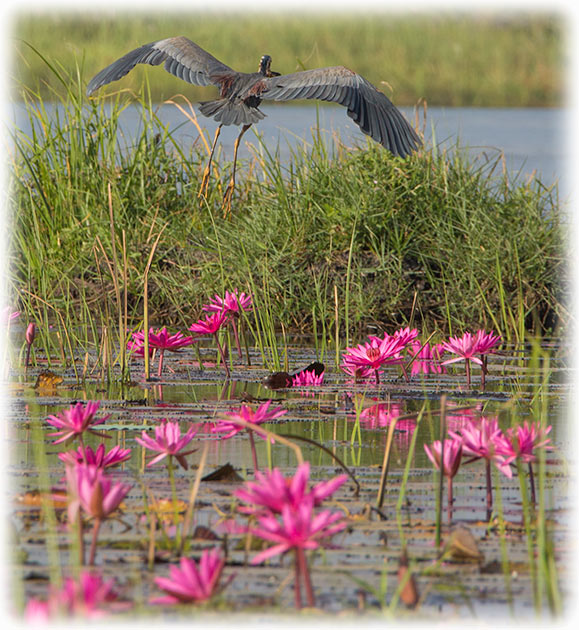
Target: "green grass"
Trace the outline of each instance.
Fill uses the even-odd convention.
[[[230,171],[227,162],[214,170],[207,202],[196,197],[206,158],[202,151],[186,155],[156,117],[149,101],[142,101],[143,131],[130,147],[117,138],[118,116],[129,100],[119,95],[112,103],[84,98],[82,85],[55,64],[45,62],[65,91],[56,120],[39,94],[23,88],[21,93],[36,131],[29,137],[16,130],[11,169],[10,291],[12,299],[41,324],[58,322],[63,353],[97,344],[101,325],[109,326],[109,345],[126,306],[129,327],[143,319],[144,269],[156,238],[162,230],[148,276],[148,308],[151,325],[190,325],[199,315],[202,303],[227,288],[260,292],[265,344],[270,347],[273,330],[312,332],[314,314],[330,336],[339,322],[341,337],[364,334],[368,325],[391,328],[410,321],[425,331],[493,327],[509,339],[521,341],[525,330],[554,331],[566,313],[562,303],[565,247],[556,194],[537,181],[515,182],[490,174],[500,171],[501,155],[485,164],[473,163],[460,154],[451,157],[427,149],[404,160],[393,157],[371,140],[360,150],[327,151],[315,133],[308,148],[297,148],[289,166],[280,166],[271,147],[240,176],[231,218],[222,219],[221,199]],[[119,263],[115,273],[113,241]],[[112,220],[109,205],[108,186],[111,190]]]
[[[183,12],[181,7],[179,14],[168,11],[149,13],[96,13],[82,16],[74,12],[21,12],[12,23],[12,35],[30,43],[73,75],[77,64],[82,67],[85,80],[130,50],[145,43],[177,35],[185,35],[236,70],[254,73],[262,53],[272,55],[274,69],[284,73],[324,66],[344,65],[363,75],[383,90],[399,105],[411,105],[424,98],[430,105],[477,106],[562,106],[565,96],[565,15],[545,12],[503,14],[454,12],[398,14],[377,13],[363,16],[350,13],[291,14],[275,12],[240,14],[232,12]],[[15,41],[14,72],[16,80],[40,92],[43,97],[51,96],[50,88],[62,89],[49,69],[20,42]],[[158,68],[147,68],[153,100],[157,102],[182,91],[192,100],[210,100],[212,91],[186,84]],[[140,91],[145,70],[137,68],[119,83],[107,88],[109,92],[122,88]]]

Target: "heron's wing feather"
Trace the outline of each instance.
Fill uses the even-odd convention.
[[[195,85],[204,86],[215,83],[215,77],[235,73],[231,68],[221,62],[189,39],[180,36],[166,39],[146,44],[128,53],[98,73],[88,84],[87,91],[88,96],[104,85],[120,79],[133,69],[138,64],[159,65],[165,61],[165,69],[179,78]]]
[[[274,77],[264,79],[265,89],[260,94],[260,98],[280,101],[302,99],[316,99],[335,102],[347,107],[349,116],[357,123],[363,132],[397,155],[404,157],[420,146],[421,142],[414,130],[401,113],[382,92],[378,91],[373,85],[361,76],[343,67],[339,66],[312,70]]]

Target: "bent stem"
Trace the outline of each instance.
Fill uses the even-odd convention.
[[[533,506],[533,508],[536,504],[536,496],[533,470],[531,462],[528,462],[529,476],[531,492],[531,499]]]
[[[94,566],[94,563],[96,551],[96,545],[101,523],[101,518],[95,518],[93,527],[93,531],[89,556],[89,563],[88,561],[89,566]]]

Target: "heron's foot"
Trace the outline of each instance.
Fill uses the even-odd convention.
[[[198,200],[202,197],[206,198],[207,196],[209,179],[211,170],[208,165],[205,169],[198,194]]]
[[[235,186],[235,180],[232,178],[229,183],[225,192],[222,205],[223,212],[224,218],[231,213],[231,203]]]

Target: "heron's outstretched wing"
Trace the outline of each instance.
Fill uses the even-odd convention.
[[[346,107],[348,115],[358,124],[362,131],[396,155],[405,157],[422,144],[414,130],[401,113],[383,93],[379,91],[369,82],[361,76],[343,67],[339,66],[317,69],[263,79],[264,89],[260,94],[260,98],[280,101],[300,99],[317,99],[336,102]]]
[[[216,83],[216,77],[227,75],[235,72],[203,49],[185,37],[177,36],[146,44],[128,53],[98,73],[88,84],[87,91],[88,96],[104,85],[122,78],[138,64],[159,65],[164,62],[166,70],[176,76],[192,84],[203,86]]]

